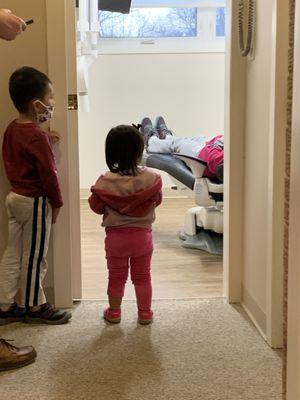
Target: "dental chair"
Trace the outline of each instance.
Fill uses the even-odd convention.
[[[222,255],[223,251],[223,184],[214,182],[211,179],[202,177],[207,164],[196,158],[179,154],[168,154],[148,153],[144,152],[142,164],[149,167],[165,171],[169,174],[174,184],[173,189],[185,191],[189,196],[193,194],[197,206],[190,209],[186,212],[183,230],[179,233],[179,237],[183,240],[182,246],[186,248],[193,248],[206,251],[212,254]]]

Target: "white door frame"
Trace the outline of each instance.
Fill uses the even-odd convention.
[[[65,202],[65,206],[54,229],[53,240],[55,301],[57,305],[71,306],[72,300],[81,298],[81,265],[80,250],[79,191],[77,115],[73,112],[66,112],[67,108],[66,93],[70,93],[70,84],[75,94],[76,59],[75,50],[75,26],[73,22],[74,4],[73,0],[46,0],[47,12],[47,24],[49,71],[49,75],[55,82],[55,89],[57,101],[55,117],[53,121],[53,127],[67,135],[60,145],[60,149],[62,156],[59,161],[60,178]],[[241,301],[242,263],[242,231],[243,191],[243,171],[241,167],[243,163],[243,141],[244,105],[240,100],[243,96],[245,90],[244,85],[245,61],[239,57],[236,46],[232,46],[230,32],[227,41],[226,68],[226,133],[225,158],[231,162],[225,163],[225,215],[224,230],[225,234],[224,253],[224,294],[228,301],[233,303]],[[235,1],[227,0],[228,14],[236,13],[237,5]],[[231,26],[236,37],[236,25],[229,16],[229,22],[226,26]]]
[[[223,287],[224,295],[228,302],[233,303],[240,303],[242,298],[243,231],[244,181],[243,159],[244,149],[244,134],[245,104],[244,100],[246,91],[245,82],[246,61],[241,57],[237,44],[237,22],[235,16],[238,15],[238,2],[234,0],[227,0],[227,24],[225,66],[225,143],[224,147],[225,151],[224,158],[225,159],[224,192],[224,245],[223,268]]]
[[[64,206],[59,216],[57,224],[53,227],[53,253],[54,275],[54,298],[56,306],[72,307],[73,299],[81,297],[81,288],[76,283],[81,281],[80,231],[79,172],[78,137],[77,116],[77,110],[68,111],[68,94],[77,93],[76,47],[75,16],[75,0],[46,0],[48,59],[48,75],[53,79],[56,102],[55,113],[51,127],[62,134],[62,139],[59,146],[59,153],[56,154],[58,166],[59,177],[64,200]]]
[[[299,153],[300,145],[300,115],[299,111],[300,105],[300,4],[296,1],[295,40],[294,65],[293,100],[292,142],[291,153],[291,170],[290,193],[290,201],[289,205],[290,209],[289,224],[289,246],[288,295],[288,316],[287,357],[287,400],[296,400],[300,399],[300,306],[300,226],[300,161]]]
[[[287,94],[289,26],[289,2],[285,0],[276,0],[273,5],[273,42],[271,66],[271,91],[269,145],[269,198],[268,202],[269,206],[268,210],[269,234],[267,246],[267,275],[266,280],[267,284],[266,293],[267,298],[266,323],[266,337],[269,344],[275,348],[280,348],[283,344],[283,313],[284,259],[284,231],[285,197],[286,143],[287,101]]]
[[[245,95],[245,60],[240,57],[238,49],[234,42],[237,35],[237,22],[229,16],[237,14],[237,2],[233,0],[227,0],[228,14],[228,25],[226,60],[226,101],[225,154],[225,176],[224,263],[224,294],[229,303],[236,303],[241,301],[243,246],[243,227],[241,222],[243,218],[243,184],[244,108],[243,99]],[[69,38],[69,44],[67,38],[71,31],[66,28],[65,24],[66,12],[75,4],[70,0],[47,0],[48,40],[49,74],[55,82],[55,90],[60,102],[56,106],[57,112],[54,121],[54,127],[64,132],[68,132],[68,140],[62,142],[61,151],[63,156],[59,162],[61,172],[68,171],[72,153],[73,166],[80,164],[77,150],[79,142],[72,141],[76,135],[70,133],[70,123],[66,115],[66,97],[64,93],[68,93],[68,80],[66,54],[74,40]],[[71,235],[71,213],[65,207],[54,230],[54,246],[55,286],[57,294],[55,298],[57,304],[71,304],[73,292],[70,280],[76,275],[77,294],[76,298],[80,298],[80,267],[75,267],[75,272],[70,262],[73,251],[77,251],[80,247],[80,231],[73,232],[73,246],[70,239]],[[69,171],[65,176],[61,174],[62,187],[64,192],[65,204],[71,208],[76,196],[69,197],[78,189]],[[74,204],[73,209],[79,208],[79,204]],[[61,267],[62,259],[64,259],[64,268]],[[65,46],[57,46],[58,41]],[[76,152],[70,150],[76,146]],[[75,58],[73,53],[68,56]],[[73,181],[73,185],[67,181]]]

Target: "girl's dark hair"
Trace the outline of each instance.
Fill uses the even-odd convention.
[[[144,141],[140,132],[132,126],[126,125],[119,125],[119,126],[112,128],[109,132],[106,138],[105,147],[106,162],[110,171],[114,173],[120,173],[124,175],[137,175],[138,171],[138,164],[142,157],[144,146]]]
[[[16,108],[19,112],[24,113],[28,112],[28,107],[31,100],[38,99],[42,99],[45,95],[48,89],[48,85],[52,83],[50,79],[43,73],[39,71],[34,68],[25,66],[16,70],[11,76],[9,82],[9,90],[11,98]]]

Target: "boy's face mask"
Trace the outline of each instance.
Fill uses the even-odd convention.
[[[41,124],[50,120],[53,116],[54,110],[54,106],[49,106],[45,105],[42,101],[38,100],[37,100],[33,103],[36,104],[37,102],[39,103],[45,108],[44,111],[41,112],[36,110],[36,120],[38,124]]]

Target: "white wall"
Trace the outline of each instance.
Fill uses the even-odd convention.
[[[224,54],[203,53],[201,54],[160,54],[128,55],[108,55],[100,56],[90,69],[90,113],[79,112],[80,166],[80,174],[81,188],[89,188],[100,174],[106,170],[104,154],[104,143],[106,135],[111,127],[123,123],[128,124],[140,122],[145,115],[154,119],[158,115],[163,115],[170,128],[178,135],[183,136],[205,135],[212,136],[224,132],[224,78],[225,58]],[[170,182],[164,175],[164,186],[170,186]]]

